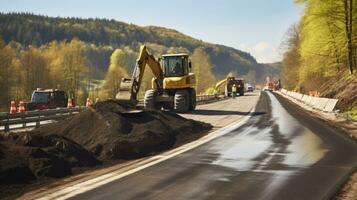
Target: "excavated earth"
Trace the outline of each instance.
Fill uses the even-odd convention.
[[[134,110],[128,107],[122,105],[115,101],[111,101],[99,102],[92,107],[78,114],[56,123],[49,124],[25,133],[20,133],[0,134],[0,191],[0,196],[7,196],[7,188],[14,184],[20,184],[21,185],[31,183],[48,178],[60,178],[71,174],[74,169],[99,165],[106,161],[121,159],[130,159],[153,154],[193,140],[199,138],[213,127],[209,124],[205,123],[183,118],[175,113],[167,111],[144,111]]]

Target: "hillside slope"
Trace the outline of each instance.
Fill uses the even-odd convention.
[[[140,44],[146,44],[158,54],[167,52],[172,48],[177,48],[192,53],[195,48],[199,47],[203,47],[210,57],[213,65],[213,70],[218,79],[225,76],[230,72],[240,75],[255,74],[256,81],[263,81],[266,75],[275,76],[280,73],[280,69],[272,68],[264,64],[259,64],[250,54],[230,47],[204,42],[186,35],[175,30],[161,27],[149,26],[143,27],[114,20],[102,19],[90,19],[70,18],[50,17],[24,13],[0,13],[0,34],[6,42],[15,41],[25,46],[30,45],[39,46],[50,42],[54,40],[60,41],[65,40],[70,40],[74,37],[91,44],[109,46],[114,48],[127,46],[137,52]],[[109,63],[103,62],[96,65],[105,70]],[[109,55],[108,53],[103,55],[108,57],[102,60],[109,62]]]

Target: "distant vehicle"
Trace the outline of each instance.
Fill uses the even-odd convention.
[[[224,90],[225,88],[224,95],[227,96],[232,96],[232,88],[233,84],[235,84],[237,88],[237,94],[240,94],[238,95],[243,96],[244,94],[244,80],[242,79],[237,79],[234,77],[226,77],[226,78],[218,82],[215,87],[215,91],[219,92],[219,88],[223,85],[224,85]]]
[[[268,80],[266,83],[265,88],[264,86],[264,91],[273,91],[274,87],[274,83],[272,81]]]
[[[34,110],[55,109],[53,108],[67,107],[68,97],[66,92],[61,90],[55,89],[46,89],[44,90],[39,88],[35,90],[32,92],[31,102],[29,102],[25,103],[25,107],[27,111]]]
[[[254,87],[250,85],[248,85],[247,88],[247,92],[253,92],[254,91]]]
[[[243,96],[244,94],[244,80],[242,79],[237,79],[234,77],[228,77],[227,79],[226,92],[227,96],[232,96],[232,88],[233,84],[235,84],[237,88],[237,94],[240,94],[238,95]]]

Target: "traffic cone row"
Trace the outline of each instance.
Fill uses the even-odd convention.
[[[17,113],[22,113],[26,111],[25,109],[24,102],[25,101],[20,101],[19,104],[18,110],[17,108],[16,103],[15,101],[11,101],[10,108],[10,114],[13,114],[19,112]]]

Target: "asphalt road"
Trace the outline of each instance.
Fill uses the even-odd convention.
[[[318,120],[311,117],[289,102],[270,93],[262,93],[255,111],[247,122],[238,128],[224,135],[191,150],[139,171],[71,198],[74,199],[173,199],[293,199],[326,199],[332,196],[341,182],[357,164],[357,144],[346,138],[337,130]],[[225,117],[225,113],[212,109],[203,112],[208,115]],[[225,101],[224,105],[238,104],[240,99]],[[250,112],[230,113],[239,116],[246,115]]]
[[[243,117],[249,114],[251,110],[255,107],[259,98],[259,92],[250,93],[250,92],[245,94],[245,96],[240,96],[233,99],[228,99],[208,104],[199,105],[196,110],[189,113],[181,114],[180,115],[186,118],[190,118],[195,120],[202,121],[212,124],[215,128],[219,128],[224,127],[230,124],[239,122]]]

